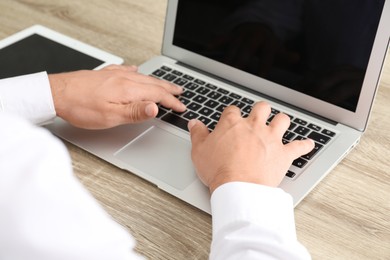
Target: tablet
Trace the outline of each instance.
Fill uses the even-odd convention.
[[[110,64],[123,64],[123,59],[94,47],[59,33],[41,25],[34,25],[0,41],[0,79],[10,77],[44,71],[51,73],[57,73],[85,69],[98,69]]]

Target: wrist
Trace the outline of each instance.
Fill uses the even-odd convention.
[[[61,74],[51,74],[49,75],[48,75],[51,91],[55,110],[56,114],[61,117],[63,113],[64,109],[63,108],[63,93],[65,89],[66,83],[64,79],[59,75]]]

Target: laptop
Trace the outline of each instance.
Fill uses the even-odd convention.
[[[295,160],[280,185],[282,189],[291,194],[296,205],[355,147],[366,129],[389,43],[390,2],[382,0],[318,1],[272,1],[169,0],[168,5],[162,51],[162,55],[147,61],[139,67],[140,72],[182,86],[186,91],[178,98],[189,107],[185,113],[175,113],[161,106],[157,118],[141,124],[120,126],[112,129],[95,131],[78,129],[58,118],[48,128],[55,134],[120,168],[137,175],[156,185],[161,189],[210,214],[209,191],[197,178],[190,156],[191,144],[186,124],[192,118],[199,118],[212,132],[225,106],[232,105],[240,106],[243,116],[247,116],[255,102],[266,101],[273,106],[269,121],[275,114],[283,112],[290,116],[291,124],[283,139],[284,144],[296,139],[311,138],[316,141],[316,148],[310,153]]]

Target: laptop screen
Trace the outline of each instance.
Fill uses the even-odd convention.
[[[173,41],[174,45],[252,74],[351,111],[356,109],[364,78],[385,0],[277,0],[180,0],[178,6]]]

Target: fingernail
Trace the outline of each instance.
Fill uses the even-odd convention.
[[[154,114],[155,108],[154,104],[148,104],[145,108],[145,112],[147,116],[152,117],[153,117],[155,113]]]
[[[195,119],[193,119],[189,121],[188,124],[188,128],[190,131],[192,127],[195,126],[196,122],[197,124],[197,120]]]

